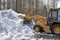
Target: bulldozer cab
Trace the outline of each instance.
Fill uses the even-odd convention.
[[[48,14],[48,21],[47,19],[48,22],[46,23],[50,24],[55,21],[59,22],[60,20],[60,8],[51,8]]]
[[[58,15],[57,17],[58,13],[58,9],[50,9],[48,16],[49,19],[54,20],[52,19],[57,20]]]
[[[54,20],[60,21],[60,8],[54,8],[50,9],[48,16],[48,18],[50,18]]]

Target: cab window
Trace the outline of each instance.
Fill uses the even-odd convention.
[[[58,10],[58,20],[60,20],[60,10]]]
[[[53,18],[57,18],[57,11],[52,11],[52,16]]]

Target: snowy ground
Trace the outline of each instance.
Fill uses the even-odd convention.
[[[0,40],[18,40],[27,39],[25,40],[31,39],[31,36],[34,35],[33,31],[30,27],[34,26],[34,25],[33,21],[32,24],[28,25],[23,25],[23,20],[20,18],[18,18],[18,14],[11,9],[10,10],[6,10],[0,11]],[[24,17],[24,14],[20,14],[23,15]]]

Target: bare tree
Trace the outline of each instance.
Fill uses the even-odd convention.
[[[56,8],[57,6],[57,0],[52,0],[53,2],[53,8]]]

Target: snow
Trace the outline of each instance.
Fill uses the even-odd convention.
[[[25,16],[25,14],[19,14],[14,11],[11,9],[8,10],[6,10],[0,11],[0,40],[19,40],[26,39],[30,39],[30,36],[34,35],[33,30],[34,29],[30,29],[33,27],[34,26],[34,22],[32,20],[32,24],[27,25],[23,25],[23,21],[25,21],[17,16],[20,15]],[[31,28],[30,28],[30,27],[31,27]]]

